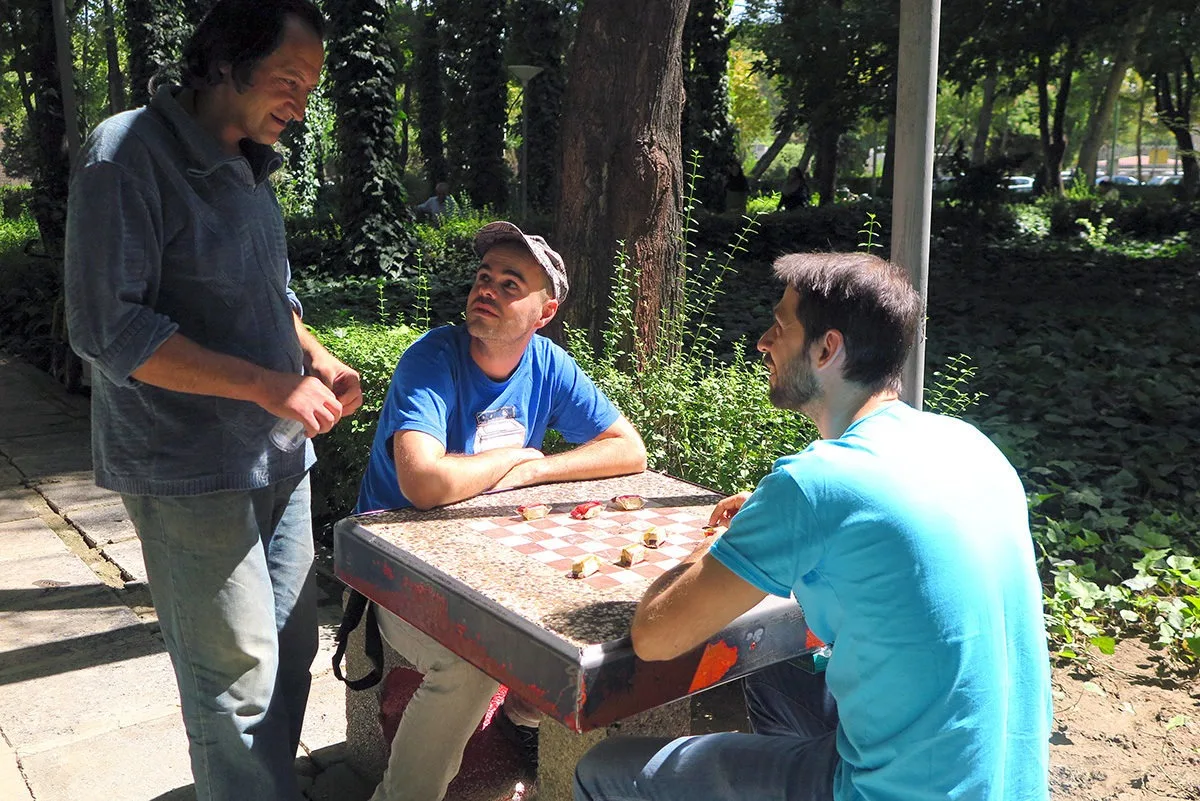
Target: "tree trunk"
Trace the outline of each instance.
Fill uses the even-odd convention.
[[[748,177],[751,182],[757,182],[770,167],[785,145],[789,142],[795,131],[795,123],[785,123],[770,146],[758,160]]]
[[[1065,114],[1076,60],[1077,44],[1074,40],[1068,42],[1059,67],[1060,73],[1057,91],[1051,106],[1049,89],[1052,55],[1044,52],[1038,56],[1037,73],[1039,108],[1039,129],[1043,154],[1043,161],[1040,185],[1042,193],[1061,195],[1063,191],[1061,172],[1066,146],[1064,127]]]
[[[1080,146],[1078,161],[1077,180],[1085,182],[1085,186],[1092,186],[1095,182],[1098,158],[1108,121],[1112,118],[1113,111],[1126,73],[1131,63],[1148,21],[1148,14],[1137,19],[1131,29],[1122,32],[1119,46],[1115,54],[1104,92],[1099,103],[1088,120],[1087,127]]]
[[[835,200],[838,142],[841,132],[838,125],[830,122],[810,123],[810,131],[815,137],[815,156],[816,164],[813,175],[816,189],[819,194],[819,206],[825,206]]]
[[[1156,108],[1159,117],[1175,136],[1178,154],[1183,166],[1183,177],[1180,193],[1181,200],[1190,202],[1200,194],[1200,168],[1189,125],[1191,118],[1191,103],[1197,88],[1197,77],[1190,59],[1185,59],[1180,68],[1173,76],[1165,71],[1154,75]]]
[[[420,20],[415,27],[419,30],[414,47],[414,88],[418,109],[417,122],[418,126],[417,141],[424,164],[424,171],[431,193],[436,184],[447,179],[448,175],[442,135],[444,91],[443,86],[437,14],[433,11],[422,12]]]
[[[562,126],[561,200],[555,219],[555,238],[575,282],[566,312],[567,322],[587,331],[595,344],[607,318],[614,255],[622,242],[638,280],[634,314],[639,359],[661,348],[676,349],[679,342],[659,342],[660,319],[678,312],[683,276],[680,254],[682,195],[681,119],[683,106],[681,40],[688,0],[646,3],[641,0],[591,0],[582,9],[570,62]]]
[[[111,0],[103,0],[104,36],[106,55],[108,94],[109,102],[109,114],[115,114],[125,109],[125,99],[124,78],[121,71],[115,24]]]
[[[885,148],[885,157],[879,186],[877,192],[879,197],[890,198],[893,194],[895,167],[896,127],[896,115],[892,114],[888,116],[888,123]]]
[[[510,32],[508,47],[514,63],[540,67],[544,70],[528,83],[523,96],[522,131],[529,138],[523,149],[522,181],[526,191],[528,208],[539,213],[547,213],[556,205],[555,196],[560,158],[559,133],[563,91],[565,83],[564,60],[566,20],[558,3],[553,0],[518,0],[509,6]]]
[[[62,98],[65,129],[68,148],[69,162],[74,163],[81,144],[76,93],[74,83],[73,59],[71,54],[70,35],[67,26],[65,0],[52,0],[54,26],[56,65],[58,73],[58,80]]]
[[[980,112],[970,158],[972,166],[978,166],[984,163],[987,157],[987,144],[990,133],[996,97],[996,91],[997,77],[993,68],[982,83],[983,94]]]
[[[692,151],[699,153],[700,159],[694,194],[696,201],[710,211],[719,212],[724,211],[726,170],[736,161],[735,134],[729,115],[730,102],[727,64],[731,34],[729,23],[731,0],[691,0],[683,35],[685,103],[683,122],[683,152],[685,160],[690,160]]]

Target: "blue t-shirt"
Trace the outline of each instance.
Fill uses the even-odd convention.
[[[971,799],[975,801],[1040,801],[1047,798],[1048,743],[1051,721],[1049,661],[1025,495],[1015,470],[989,440],[966,422],[915,410],[897,401],[855,422],[839,439],[817,441],[803,452],[778,460],[710,551],[716,559],[755,587],[780,597],[795,595],[813,632],[833,648],[825,678],[840,712],[836,746],[841,757],[834,788],[837,801],[920,799]]]
[[[570,443],[584,443],[604,432],[619,418],[619,412],[564,350],[543,336],[534,335],[513,375],[500,383],[489,379],[476,365],[469,352],[470,336],[463,325],[435,328],[416,341],[401,356],[386,395],[355,511],[363,512],[412,506],[400,491],[392,448],[392,435],[403,430],[421,431],[436,438],[449,453],[472,454],[499,447],[541,447],[547,429],[555,429]]]

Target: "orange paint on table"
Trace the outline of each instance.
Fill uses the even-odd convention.
[[[718,641],[707,645],[694,674],[689,691],[691,693],[712,686],[723,678],[732,668],[738,659],[738,650],[722,641]]]

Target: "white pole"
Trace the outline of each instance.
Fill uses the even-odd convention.
[[[925,349],[924,311],[927,303],[929,244],[932,208],[932,191],[940,0],[901,0],[896,129],[891,260],[908,270],[914,286],[921,295],[922,321],[917,338],[904,370],[902,398],[917,409],[922,404]]]

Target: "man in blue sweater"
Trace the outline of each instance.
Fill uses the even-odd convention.
[[[1022,484],[1004,456],[977,429],[959,420],[917,411],[897,399],[901,370],[919,326],[922,307],[903,270],[872,255],[838,254],[787,255],[776,262],[775,274],[786,285],[771,327],[757,343],[769,371],[773,404],[803,412],[815,422],[821,438],[800,453],[781,458],[755,490],[720,501],[710,522],[729,524],[726,533],[649,587],[631,624],[634,649],[643,660],[670,659],[696,647],[769,594],[796,597],[813,632],[833,648],[823,675],[784,662],[749,677],[744,685],[754,734],[728,733],[674,740],[614,738],[595,747],[576,768],[576,801],[769,799],[859,801],[970,799],[981,801],[1042,801],[1047,798],[1048,740],[1051,720],[1049,666],[1038,581]]]
[[[646,468],[646,450],[637,432],[563,349],[536,333],[552,319],[568,293],[568,280],[561,257],[540,236],[529,236],[509,222],[494,222],[479,230],[473,246],[482,260],[466,302],[465,324],[435,328],[412,345],[399,360],[384,403],[357,505],[358,512],[414,506],[424,509],[456,502],[489,490],[636,473]],[[388,768],[371,801],[440,801],[460,765],[463,751],[497,688],[496,682],[397,616],[379,608],[379,627],[385,639],[424,674],[423,682],[405,709],[391,748]],[[493,720],[528,744],[527,755],[535,755],[537,711],[511,697]],[[574,448],[548,457],[540,449],[547,429],[557,430]]]
[[[312,446],[286,453],[273,446],[268,435],[280,417],[299,422],[310,436],[325,432],[362,403],[358,374],[329,353],[301,323],[301,304],[291,289],[282,215],[268,176],[283,163],[272,147],[290,121],[302,119],[323,65],[323,16],[310,0],[219,0],[184,47],[184,87],[162,86],[146,107],[116,115],[96,126],[79,156],[70,186],[65,267],[66,310],[72,347],[93,365],[92,446],[97,484],[120,493],[139,537],[154,603],[178,684],[199,801],[295,800],[300,794],[293,770],[318,642],[308,470],[315,461]]]

